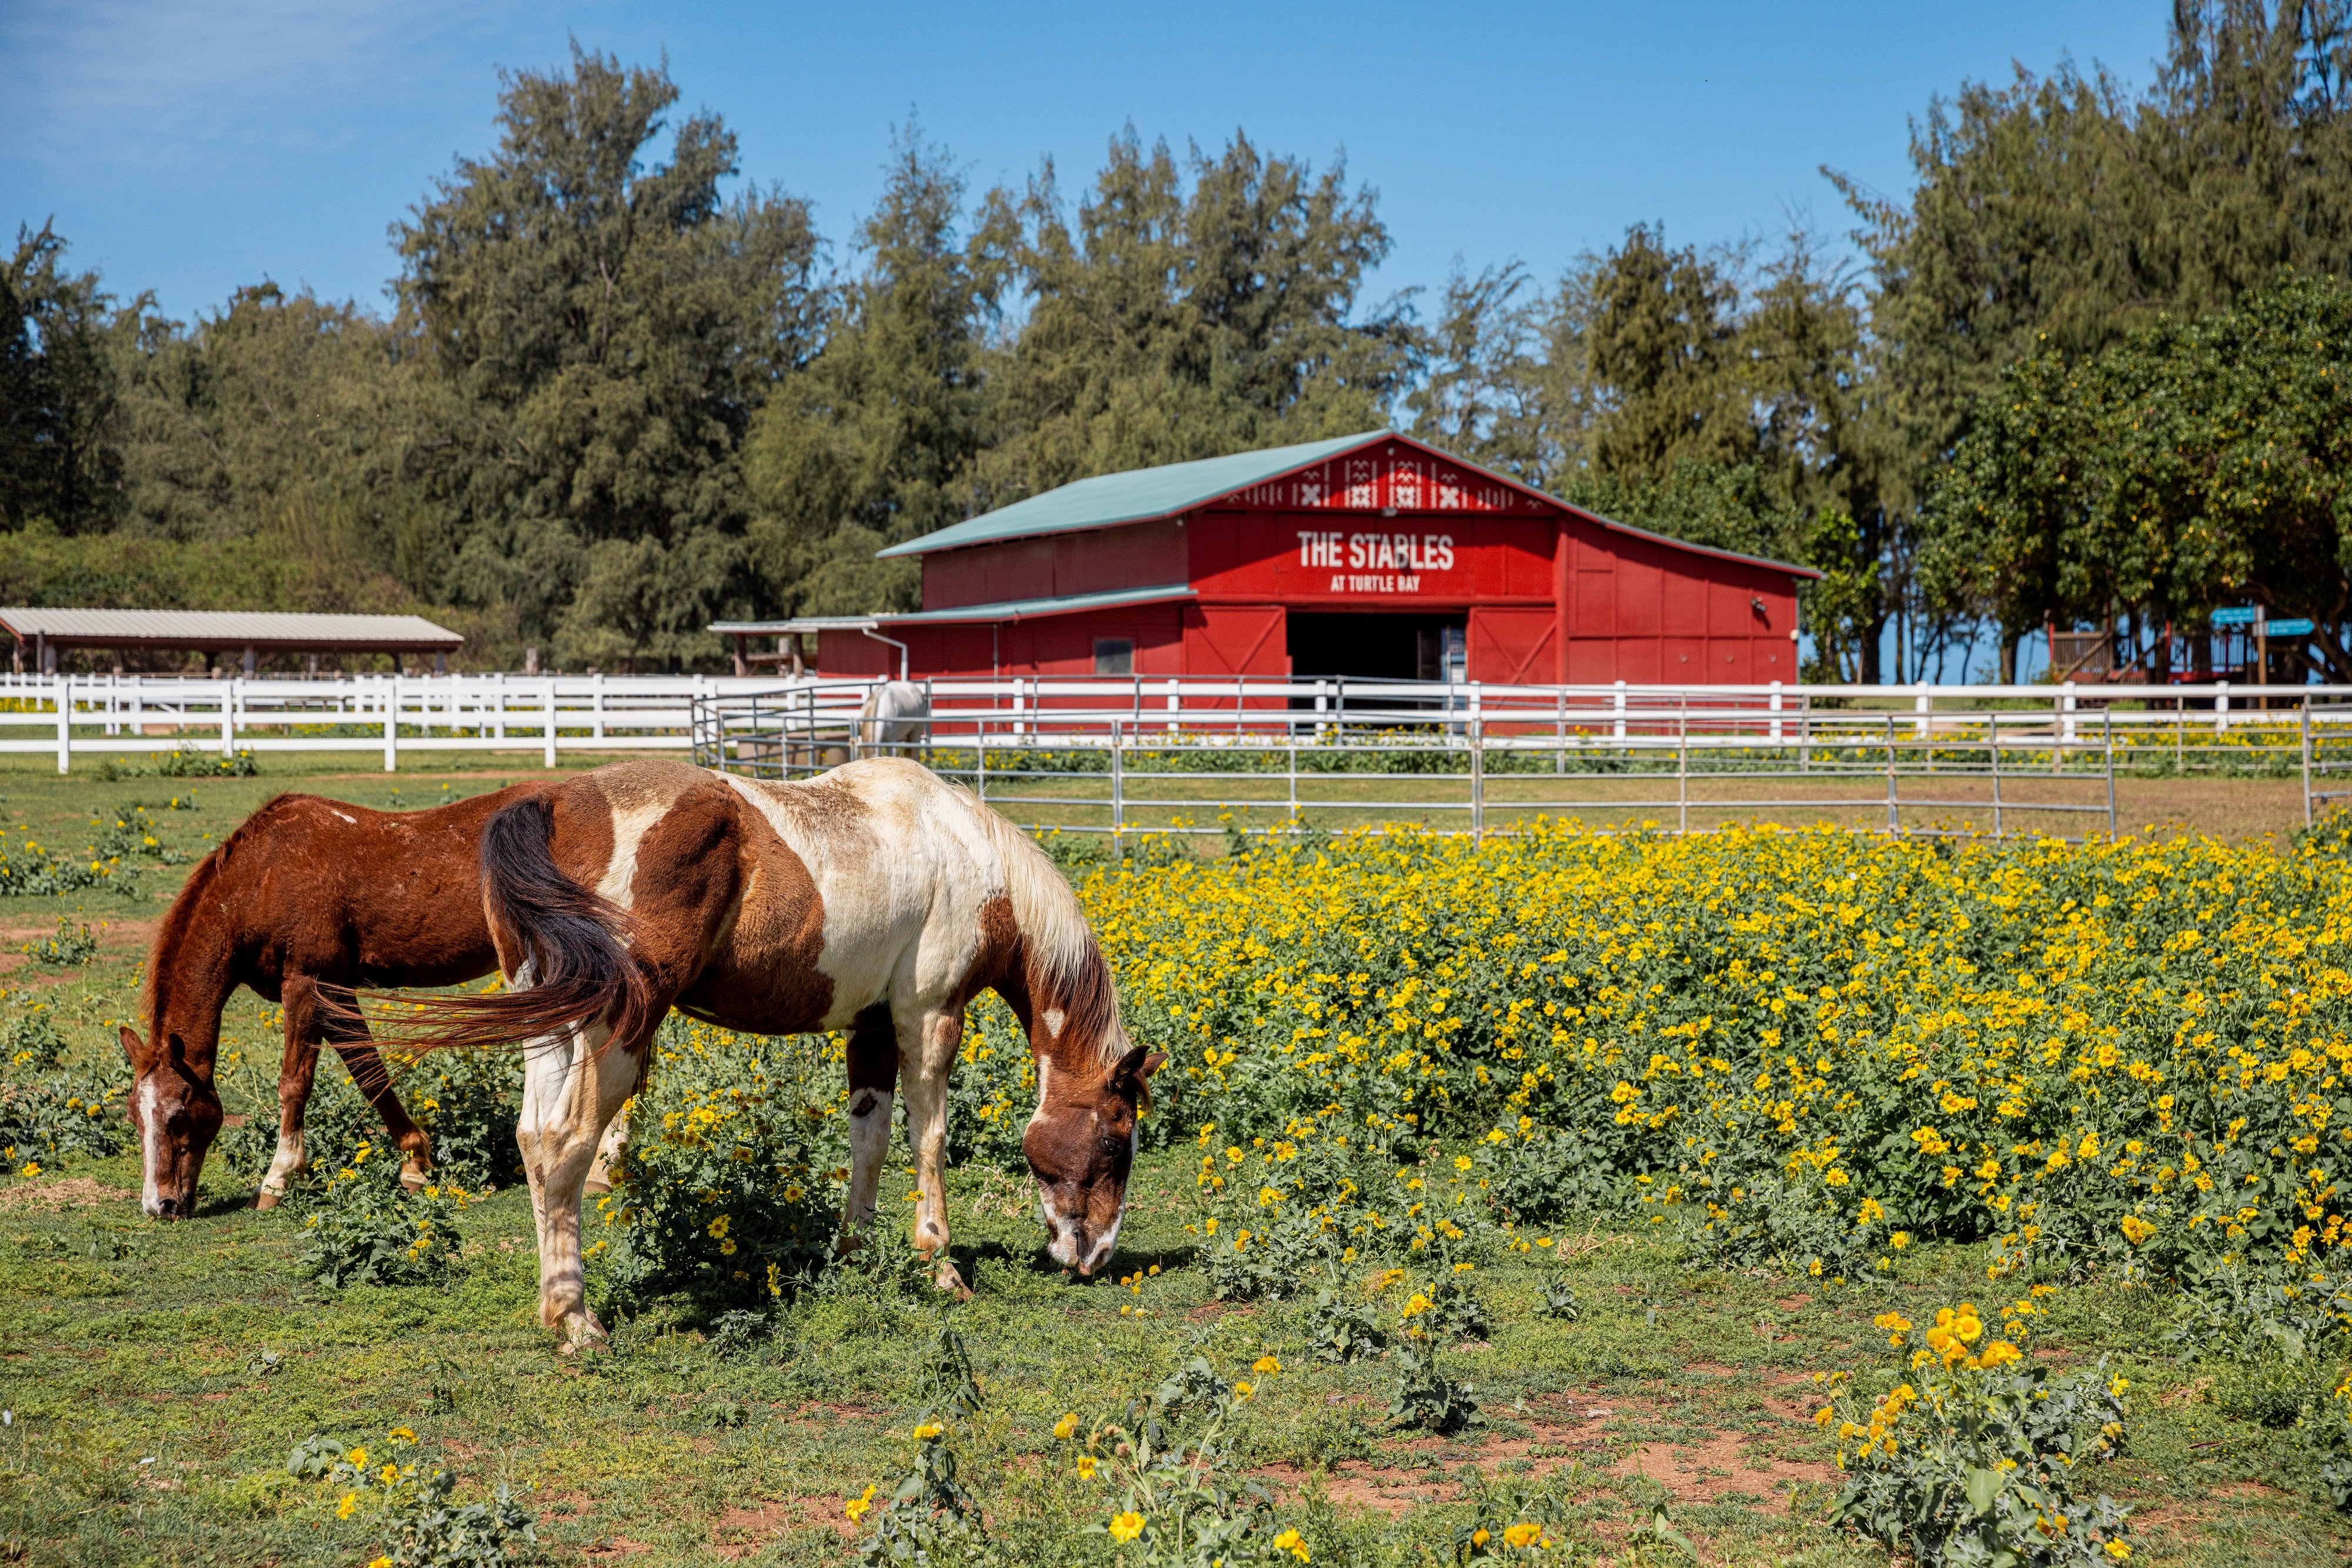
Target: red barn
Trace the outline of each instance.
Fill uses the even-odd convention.
[[[1799,581],[1820,575],[1804,568],[1692,545],[1617,523],[1392,432],[1377,433],[1084,479],[880,552],[922,559],[922,611],[821,629],[816,665],[827,676],[897,674],[898,643],[915,678],[1100,674],[1457,679],[1506,684],[1758,684],[1797,680],[1796,609]]]

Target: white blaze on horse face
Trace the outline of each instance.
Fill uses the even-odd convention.
[[[1046,1008],[1039,1016],[1050,1038],[1058,1039],[1062,1032],[1066,1019],[1064,1012],[1059,1008]]]
[[[156,1105],[156,1087],[152,1074],[139,1084],[137,1092],[141,1109],[140,1124],[142,1132],[142,1207],[149,1217],[161,1217],[162,1208],[156,1174],[162,1156],[162,1119]]]

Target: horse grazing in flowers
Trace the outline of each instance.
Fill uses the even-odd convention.
[[[417,1178],[430,1165],[429,1141],[409,1118],[361,1018],[338,998],[359,986],[441,986],[486,975],[497,963],[478,892],[478,848],[484,825],[499,809],[548,786],[535,781],[429,810],[388,814],[303,794],[283,794],[264,804],[197,865],[162,922],[149,961],[140,1013],[146,1038],[124,1027],[120,1039],[135,1073],[129,1102],[143,1155],[142,1208],[154,1218],[183,1218],[193,1214],[203,1162],[224,1117],[214,1077],[222,1009],[239,984],[284,1008],[278,1147],[256,1200],[262,1208],[277,1204],[289,1175],[305,1164],[303,1124],[322,1041],[333,1045]]]
[[[580,1235],[583,1187],[604,1131],[646,1072],[654,1030],[671,1008],[721,1027],[770,1035],[847,1028],[852,1163],[845,1220],[853,1228],[871,1223],[899,1082],[919,1174],[913,1237],[942,1290],[964,1288],[951,1259],[943,1176],[948,1088],[971,998],[993,988],[1028,1031],[1040,1093],[1024,1139],[1055,1260],[1087,1275],[1105,1266],[1116,1241],[1148,1079],[1164,1059],[1129,1044],[1107,965],[1075,896],[1037,845],[968,794],[910,761],[874,758],[803,782],[758,782],[661,759],[613,764],[501,809],[482,835],[482,898],[509,989],[501,995],[429,998],[416,1024],[435,1045],[477,1047],[526,1041],[526,1082],[518,1137],[531,1186],[538,1226],[541,1322],[566,1331],[566,1351],[604,1336],[584,1300]]]

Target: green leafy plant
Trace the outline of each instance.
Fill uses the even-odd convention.
[[[1399,1427],[1415,1427],[1447,1435],[1480,1421],[1473,1385],[1450,1379],[1439,1367],[1436,1346],[1426,1336],[1409,1333],[1397,1352],[1397,1369],[1388,1418]]]
[[[299,1264],[305,1271],[338,1288],[352,1284],[414,1285],[436,1283],[452,1273],[462,1240],[457,1222],[469,1197],[462,1189],[434,1182],[413,1193],[402,1186],[398,1154],[362,1143],[349,1164],[332,1172],[320,1186],[310,1190]]]
[[[88,924],[75,925],[60,915],[56,934],[37,942],[29,941],[20,946],[19,951],[26,955],[37,964],[57,967],[77,967],[89,963],[98,953],[99,942]]]
[[[879,1221],[855,1256],[834,1262],[838,1197],[846,1165],[837,1066],[781,1042],[720,1036],[707,1027],[673,1018],[659,1034],[646,1087],[630,1104],[630,1139],[613,1168],[614,1188],[590,1212],[591,1256],[605,1259],[611,1290],[623,1301],[684,1290],[715,1308],[762,1308],[812,1278],[836,1291],[871,1287],[878,1269],[908,1273],[903,1240]]]
[[[2114,1564],[2130,1555],[2126,1511],[2104,1495],[2087,1502],[2080,1494],[2091,1464],[2119,1453],[2125,1434],[2124,1382],[2109,1378],[2104,1366],[2055,1377],[2028,1354],[2039,1298],[2030,1297],[2007,1309],[1998,1325],[1988,1324],[1971,1305],[1941,1309],[1910,1361],[1909,1375],[1865,1410],[1847,1396],[1847,1374],[1825,1375],[1832,1396],[1815,1419],[1836,1429],[1849,1480],[1832,1509],[1832,1517],[1895,1551],[1908,1551],[1923,1568]],[[1875,1320],[1896,1349],[1909,1342],[1914,1326],[1897,1313]]]
[[[46,1009],[33,1008],[17,1014],[0,1033],[0,1158],[6,1169],[28,1177],[74,1154],[102,1157],[120,1153],[129,1143],[119,1068],[102,1073],[64,1066],[65,1042]]]
[[[1558,1321],[1574,1322],[1581,1315],[1581,1305],[1577,1293],[1564,1279],[1548,1278],[1541,1282],[1538,1311],[1541,1315]]]
[[[1318,1291],[1307,1315],[1307,1324],[1310,1351],[1318,1360],[1345,1364],[1376,1356],[1387,1346],[1387,1337],[1368,1306],[1348,1300],[1340,1291],[1328,1286]]]
[[[389,1539],[389,1549],[375,1561],[401,1568],[505,1568],[520,1561],[515,1548],[537,1542],[534,1519],[516,1503],[508,1486],[502,1482],[488,1500],[459,1506],[455,1500],[456,1479],[440,1464],[417,1458],[415,1434],[404,1427],[393,1428],[381,1450],[373,1455],[364,1444],[345,1450],[331,1438],[315,1435],[296,1447],[289,1457],[287,1471],[299,1479],[320,1480],[343,1492],[336,1510],[341,1519],[368,1512]]]
[[[1278,1527],[1271,1495],[1253,1480],[1234,1476],[1232,1433],[1244,1408],[1282,1369],[1276,1357],[1262,1357],[1240,1379],[1222,1379],[1204,1357],[1195,1356],[1164,1380],[1150,1398],[1130,1402],[1118,1416],[1086,1424],[1073,1412],[1055,1426],[1055,1436],[1074,1450],[1068,1475],[1075,1485],[1101,1492],[1109,1519],[1088,1526],[1090,1533],[1108,1536],[1121,1562],[1141,1568],[1208,1568],[1213,1563],[1307,1563],[1311,1554],[1297,1527]]]

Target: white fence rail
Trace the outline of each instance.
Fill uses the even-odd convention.
[[[2140,686],[1524,686],[1348,680],[1128,676],[929,681],[927,747],[965,747],[976,774],[1004,747],[1097,753],[1087,766],[1119,779],[1120,800],[1101,825],[1125,830],[1127,772],[1235,774],[1238,754],[1206,768],[1185,765],[1223,748],[1243,747],[1249,770],[1264,775],[1280,749],[1291,766],[1282,797],[1313,810],[1342,752],[1358,751],[1355,778],[1399,779],[1380,758],[1403,755],[1426,778],[1432,747],[1500,774],[1677,771],[1685,783],[1641,802],[1687,816],[1695,800],[1689,779],[1724,774],[1823,779],[1859,771],[1899,781],[1912,772],[2021,779],[2126,770],[2305,772],[2314,807],[2326,805],[2328,776],[2352,762],[2352,687]],[[207,679],[0,674],[0,752],[52,753],[64,772],[75,758],[174,749],[370,752],[395,769],[402,752],[492,751],[534,754],[548,767],[565,752],[692,751],[708,764],[752,772],[803,773],[848,756],[867,682],[684,677],[465,675]],[[1051,786],[1020,787],[1005,767],[980,782],[1006,805],[1071,784],[1052,767],[1011,769],[1055,776]],[[1428,808],[1482,821],[1486,808],[1467,794]],[[1198,791],[1182,799],[1203,810],[1226,798]],[[1982,800],[2000,815],[2032,806]]]
[[[707,677],[521,676],[495,674],[434,676],[368,675],[316,679],[0,675],[0,753],[55,752],[59,771],[68,771],[72,757],[191,748],[229,754],[238,750],[382,752],[386,770],[395,769],[401,751],[537,751],[551,768],[560,750],[688,749],[693,702],[736,688],[765,688],[775,684]]]

